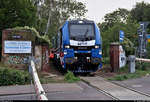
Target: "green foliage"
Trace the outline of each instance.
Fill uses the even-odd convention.
[[[122,75],[122,73],[115,76],[111,78],[108,78],[108,80],[114,80],[121,81],[129,79],[138,78],[144,76],[148,74],[150,74],[150,69],[148,67],[150,64],[146,64],[146,63],[142,65],[141,64],[142,68],[141,67],[136,64],[136,66],[138,66],[138,68],[136,68],[136,72],[134,73],[129,73],[128,71],[128,67],[127,66],[121,69],[120,72],[124,72]]]
[[[30,78],[28,72],[23,71],[9,68],[0,68],[0,86],[9,85],[17,85],[15,84],[21,85],[29,83],[30,79],[29,81]]]
[[[132,19],[138,21],[138,22],[143,21],[150,21],[150,4],[148,3],[146,3],[143,1],[141,2],[136,3],[135,7],[131,10],[131,13]]]
[[[146,62],[136,62],[136,69],[143,70],[148,70],[150,65],[150,63]]]
[[[1,20],[0,25],[0,31],[6,28],[10,28],[18,26],[34,26],[36,21],[36,8],[32,5],[31,0],[0,0],[0,22]]]
[[[105,64],[110,64],[110,57],[106,57],[102,58],[102,63]]]
[[[115,24],[111,27],[110,26],[107,30],[103,30],[103,28],[101,34],[102,38],[102,42],[103,46],[102,45],[103,51],[103,56],[105,57],[109,57],[109,52],[110,44],[113,42],[119,42],[119,31],[122,30],[125,32],[125,37],[126,37],[123,43],[122,44],[126,51],[128,51],[125,53],[129,54],[134,53],[134,46],[135,48],[134,44],[137,45],[136,43],[137,43],[136,39],[137,40],[136,36],[138,35],[136,35],[137,29],[137,24],[135,23],[132,24],[128,23],[127,24],[121,23],[117,23]],[[101,25],[98,26],[101,28]],[[132,25],[132,30],[131,28]]]
[[[34,3],[38,9],[38,10],[37,14],[39,19],[38,20],[36,27],[37,30],[42,34],[42,33],[47,35],[50,40],[54,35],[56,35],[60,26],[67,20],[71,17],[72,18],[79,18],[83,16],[85,15],[83,14],[85,14],[87,10],[85,8],[87,7],[81,2],[79,2],[75,0],[44,0],[44,2],[39,5],[38,4],[40,3],[39,0],[34,0],[38,2],[37,5],[34,1]]]
[[[61,79],[49,78],[42,77],[42,79],[40,76],[40,80],[41,84],[56,83],[64,83],[66,82],[62,79],[61,81]]]
[[[134,52],[134,47],[137,46],[138,35],[136,34],[137,32],[137,28],[138,30],[139,25],[136,21],[132,20],[131,21],[131,16],[130,11],[129,11],[125,9],[119,9],[111,13],[107,14],[106,15],[104,18],[104,22],[98,24],[99,28],[101,28],[102,41],[103,47],[103,56],[105,57],[109,57],[109,52],[110,44],[113,42],[119,42],[119,31],[122,30],[125,32],[125,39],[123,43],[122,44],[125,49],[126,53],[126,55],[133,54]]]
[[[125,21],[128,19],[129,11],[127,9],[121,8],[116,9],[118,10],[111,12],[113,13],[109,13],[104,16],[105,20],[105,24],[108,26],[104,26],[105,30],[111,28],[109,27],[113,27],[116,23],[120,22],[121,23],[127,22]]]
[[[75,81],[80,81],[80,78],[79,77],[75,77],[73,73],[70,71],[68,71],[67,74],[65,74],[64,80],[70,83],[77,82]]]
[[[18,26],[29,26],[31,27],[36,25],[37,18],[36,15],[36,9],[34,5],[33,7],[31,0],[0,0],[0,41],[1,43],[2,35],[2,30],[9,28],[12,28]],[[1,46],[3,45],[0,45],[0,55],[1,53],[1,49],[2,47]]]
[[[132,42],[127,38],[125,37],[123,42],[121,44],[123,47],[126,53],[126,55],[134,55],[135,54],[135,50],[133,42]]]
[[[34,34],[31,36],[36,36],[38,38],[38,42],[40,42],[44,41],[48,43],[50,46],[51,44],[51,43],[47,35],[41,36],[37,30],[35,28],[26,26],[24,27],[16,27],[12,29],[15,30],[28,30],[32,32]]]
[[[128,71],[128,65],[125,65],[125,66],[119,69],[119,73],[127,73]]]

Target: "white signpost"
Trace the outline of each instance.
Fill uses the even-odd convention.
[[[4,53],[31,53],[31,48],[32,50],[31,44],[32,46],[31,41],[6,41],[8,40],[4,41]]]

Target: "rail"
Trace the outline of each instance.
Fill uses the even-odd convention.
[[[47,99],[46,94],[39,80],[39,78],[36,70],[35,65],[33,60],[31,60],[31,71],[34,82],[34,85],[37,96],[38,100],[48,100],[48,97]]]

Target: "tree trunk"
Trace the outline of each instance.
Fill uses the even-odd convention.
[[[50,23],[51,14],[51,10],[49,10],[49,15],[47,25],[45,33],[45,36],[47,34],[49,29]]]

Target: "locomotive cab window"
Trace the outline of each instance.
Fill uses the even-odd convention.
[[[93,24],[70,24],[70,39],[72,40],[85,41],[94,40],[95,37],[94,28]]]

